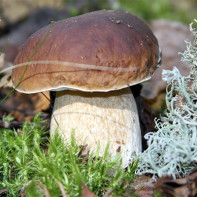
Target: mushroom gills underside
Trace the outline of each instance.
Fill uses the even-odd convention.
[[[135,100],[130,89],[128,87],[120,90],[101,93],[102,92],[95,92],[65,91],[57,92],[52,116],[50,132],[53,136],[56,130],[65,141],[69,143],[73,130],[76,141],[78,145],[86,146],[86,151],[95,153],[100,142],[100,147],[99,156],[103,155],[108,142],[109,142],[109,153],[113,159],[117,154],[121,152],[121,156],[123,167],[127,167],[131,160],[131,155],[142,151],[140,124]]]

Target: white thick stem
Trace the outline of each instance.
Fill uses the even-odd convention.
[[[100,156],[102,156],[109,139],[110,144],[109,153],[113,158],[120,151],[123,163],[123,167],[125,167],[129,164],[131,156],[133,153],[141,151],[141,134],[136,104],[132,94],[129,88],[126,88],[121,90],[102,93],[96,93],[73,91],[69,91],[57,92],[51,123],[51,134],[53,135],[58,126],[59,127],[58,132],[65,140],[69,141],[72,131],[75,130],[75,136],[76,140],[79,145],[87,145],[87,149],[90,151],[96,151],[98,143],[100,143]]]

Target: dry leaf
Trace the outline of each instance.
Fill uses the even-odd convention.
[[[156,191],[157,191],[162,194],[169,197],[193,197],[197,196],[197,166],[192,172],[191,171],[187,177],[174,180],[172,177],[163,177],[159,179],[155,185]]]
[[[5,113],[7,114],[11,114],[16,120],[21,121],[28,120],[32,120],[36,113],[49,109],[50,101],[45,98],[42,93],[30,94],[25,94],[14,91],[0,106],[0,117],[2,117]],[[12,89],[7,88],[5,89],[1,89],[0,94],[0,102]],[[45,92],[45,93],[47,96],[47,98],[50,98],[49,93],[50,92]]]
[[[154,184],[153,180],[148,176],[142,175],[137,177],[135,182],[133,183],[135,190],[135,194],[139,197],[154,197],[154,193],[153,188],[154,190]]]
[[[81,197],[97,197],[97,195],[90,191],[87,186],[83,183],[82,184],[83,186],[82,193]]]

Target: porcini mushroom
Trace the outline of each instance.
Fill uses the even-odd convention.
[[[51,123],[51,135],[59,127],[58,131],[63,139],[69,139],[72,131],[75,130],[75,137],[78,144],[87,146],[87,150],[92,151],[96,150],[98,143],[100,143],[100,155],[103,155],[108,139],[110,144],[109,153],[112,157],[121,152],[124,167],[128,166],[132,154],[141,151],[141,134],[137,110],[134,98],[129,88],[130,85],[136,84],[149,79],[160,62],[160,51],[157,40],[147,25],[137,17],[122,11],[102,10],[59,21],[54,23],[50,33],[28,64],[28,66],[20,85],[16,87],[18,91],[26,93],[34,93],[44,91],[57,91]],[[32,35],[21,48],[19,53],[15,60],[15,64],[27,63],[29,58],[50,27],[48,26],[41,29]],[[19,67],[12,70],[12,79],[14,86],[19,83],[25,67]]]

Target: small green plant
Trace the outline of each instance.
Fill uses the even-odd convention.
[[[9,115],[5,114],[4,114],[2,118],[2,121],[5,122],[10,122],[14,120],[14,117],[12,115],[8,114]]]
[[[22,129],[17,131],[8,129],[0,129],[0,189],[8,188],[7,196],[20,196],[19,192],[25,193],[25,196],[46,196],[47,191],[52,197],[61,196],[60,184],[69,196],[81,196],[81,191],[83,188],[83,183],[93,192],[99,196],[102,196],[108,189],[112,190],[112,194],[120,195],[124,195],[125,191],[132,189],[131,182],[133,182],[135,175],[134,171],[136,170],[137,162],[126,170],[122,169],[119,155],[113,161],[108,155],[108,150],[109,146],[107,146],[104,156],[100,159],[99,155],[99,146],[98,148],[96,156],[90,155],[88,159],[80,154],[81,148],[76,144],[73,134],[71,137],[70,142],[66,143],[56,134],[49,138],[47,132],[43,126],[43,122],[38,114],[31,123],[25,123]]]
[[[187,41],[187,49],[182,55],[182,61],[189,63],[191,66],[190,73],[187,77],[182,76],[176,67],[171,71],[163,70],[163,78],[167,83],[166,102],[167,108],[165,116],[161,117],[161,120],[155,120],[157,131],[156,133],[148,133],[145,137],[147,140],[148,148],[139,156],[140,158],[139,167],[137,171],[138,174],[149,173],[153,174],[154,176],[171,175],[175,178],[186,175],[188,171],[197,166],[197,30],[194,28],[192,23],[190,29],[195,38],[193,44]]]
[[[154,197],[165,197],[165,196],[157,192],[154,192]]]

